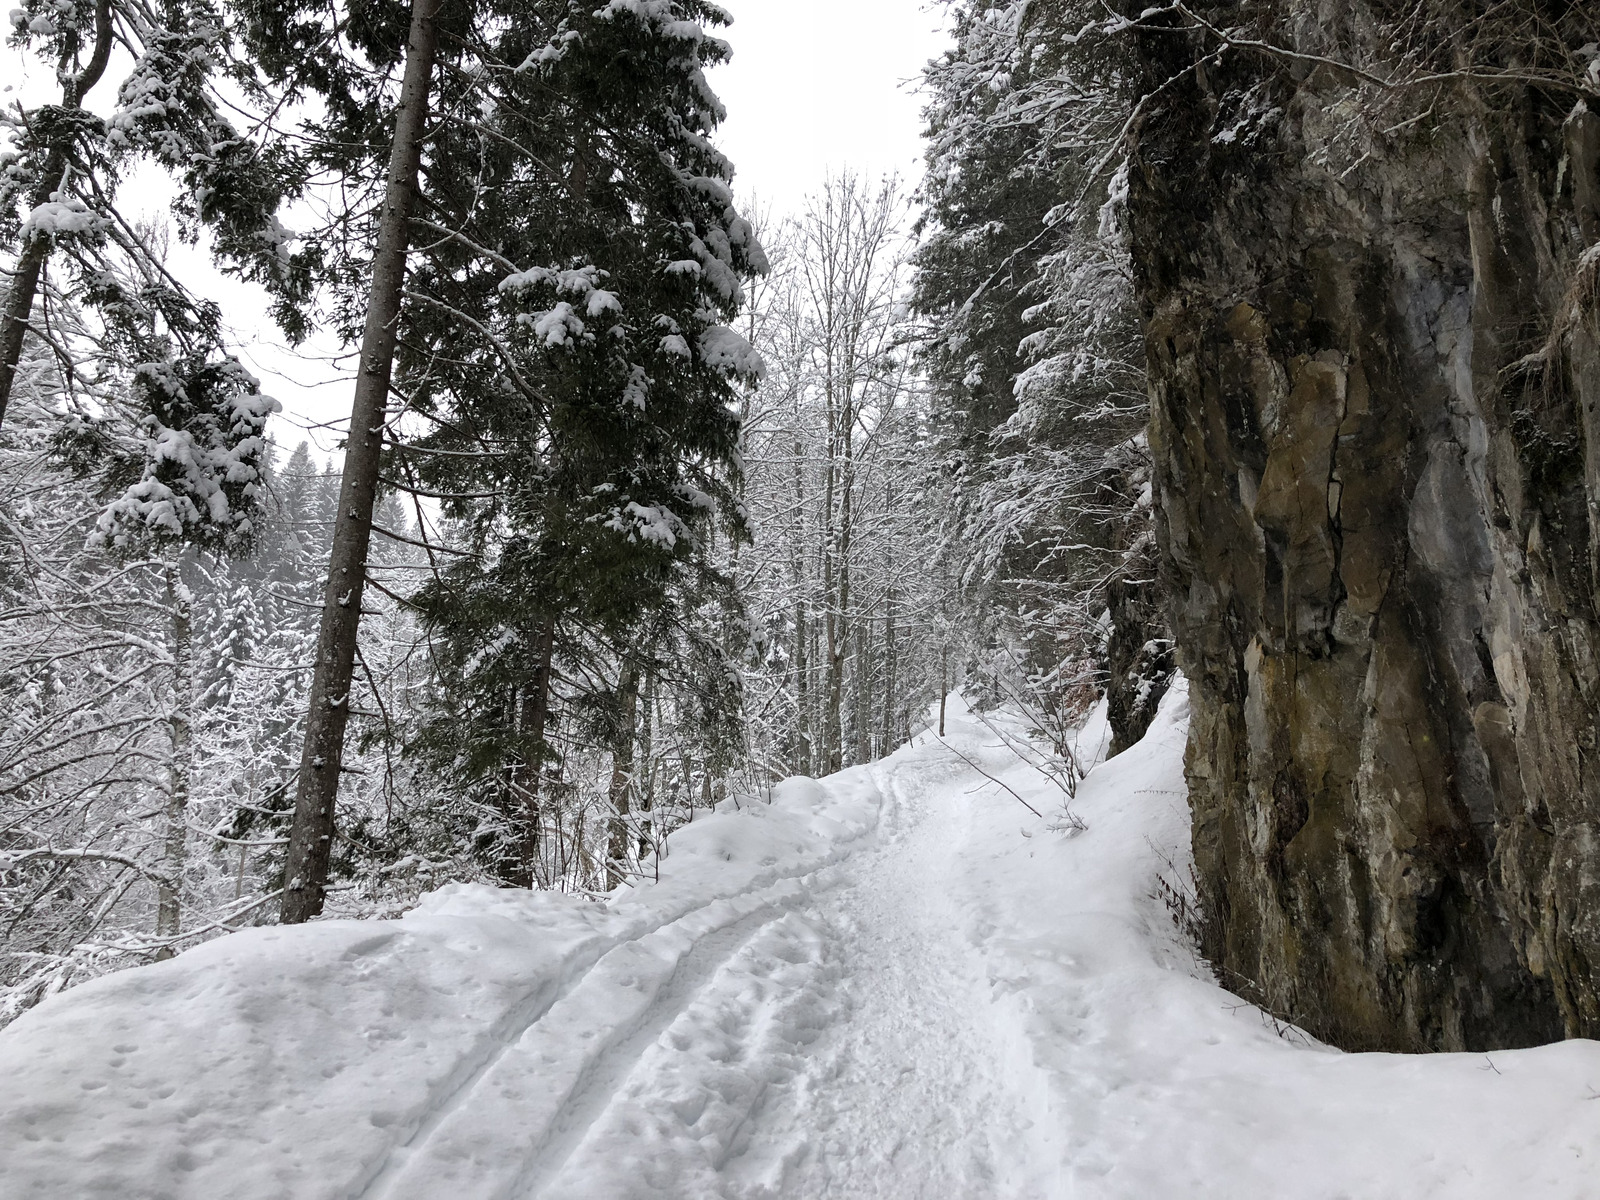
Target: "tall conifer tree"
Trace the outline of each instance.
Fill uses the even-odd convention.
[[[424,8],[414,8],[402,103],[346,61],[318,65],[296,77],[325,96],[328,165],[365,184],[378,207],[380,255],[369,258],[362,239],[375,222],[349,224],[322,246],[332,276],[345,284],[344,327],[354,331],[351,281],[370,275],[358,410],[352,424],[300,787],[284,920],[302,920],[321,911],[374,499],[384,485],[437,497],[465,540],[423,603],[445,637],[507,626],[489,668],[512,673],[516,698],[500,697],[516,741],[512,776],[535,790],[556,646],[568,615],[615,633],[649,607],[665,605],[672,583],[718,517],[736,537],[741,526],[732,487],[739,431],[731,379],[760,370],[756,353],[726,325],[741,301],[741,279],[765,265],[750,228],[730,202],[731,167],[708,140],[723,113],[702,72],[729,50],[706,30],[726,17],[702,1],[522,2],[468,8],[448,3],[437,11],[438,69],[421,73]],[[265,5],[251,11],[264,62],[287,79],[313,47],[333,44],[323,10]],[[392,72],[400,66],[401,29],[387,10],[341,33],[373,64]],[[371,146],[376,129],[395,150],[380,200]],[[449,117],[421,136],[413,127],[424,100]]]

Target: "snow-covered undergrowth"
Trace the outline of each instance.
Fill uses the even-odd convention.
[[[1155,882],[1187,853],[1181,763],[1186,707],[1180,684],[1143,743],[1090,773],[1074,804],[1088,831],[1067,837],[1056,791],[981,725],[955,713],[946,741],[1045,814],[1041,819],[928,733],[878,765],[778,786],[770,803],[731,804],[675,834],[660,877],[600,904],[575,898],[478,888],[445,888],[399,922],[334,922],[244,933],[53,998],[0,1033],[0,1196],[314,1198],[935,1197],[1590,1197],[1600,1142],[1600,1045],[1578,1042],[1529,1051],[1426,1057],[1339,1054],[1290,1036],[1208,980],[1172,926]]]

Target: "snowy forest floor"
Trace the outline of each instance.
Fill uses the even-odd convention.
[[[554,895],[452,887],[397,922],[333,922],[236,934],[157,965],[98,980],[47,1002],[0,1034],[0,1195],[52,1198],[431,1198],[962,1200],[990,1197],[1244,1198],[1591,1197],[1600,1156],[1600,1045],[1588,1041],[1494,1055],[1344,1055],[1318,1045],[1215,986],[1172,925],[1157,880],[1180,883],[1188,853],[1182,770],[1186,705],[1180,681],[1144,742],[1091,772],[1074,804],[1088,831],[1064,833],[1058,793],[979,724],[956,714],[946,740],[1047,815],[1038,818],[929,734],[874,766],[778,786],[770,803],[733,803],[676,834],[660,877],[601,903]]]

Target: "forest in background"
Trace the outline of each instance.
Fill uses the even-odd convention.
[[[950,687],[1022,709],[1042,735],[1041,768],[1074,785],[1066,732],[1105,694],[1119,748],[1142,734],[1174,668],[1156,600],[1143,360],[1124,229],[1122,143],[1133,108],[1105,42],[1011,7],[950,6],[953,49],[927,69],[927,171],[920,181],[830,178],[798,214],[741,214],[713,135],[722,113],[701,72],[727,54],[717,9],[698,0],[384,5],[345,12],[300,5],[34,1],[14,16],[13,43],[57,67],[61,102],[8,109],[0,226],[8,248],[0,443],[0,1018],[56,990],[247,925],[315,915],[394,916],[427,890],[456,880],[602,893],[651,870],[669,832],[713,804],[879,757],[907,739]],[[167,238],[205,239],[228,269],[267,288],[285,334],[330,325],[363,350],[359,377],[379,415],[344,470],[271,440],[273,403],[230,354],[216,308],[168,270]],[[118,185],[149,162],[170,173],[178,196],[171,229],[152,223]]]

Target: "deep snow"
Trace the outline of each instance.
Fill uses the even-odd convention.
[[[1600,1045],[1587,1041],[1492,1055],[1345,1055],[1317,1046],[1215,986],[1184,945],[1158,896],[1157,876],[1182,877],[1187,833],[1181,766],[1186,704],[1180,682],[1144,742],[1089,774],[1074,805],[1088,832],[1063,833],[1058,792],[958,710],[946,739],[1048,814],[1041,820],[927,734],[880,764],[779,786],[770,803],[730,804],[675,835],[659,881],[625,891],[606,905],[569,897],[461,887],[442,890],[400,922],[335,922],[243,933],[55,997],[0,1033],[0,1197],[234,1198],[744,1198],[1226,1197],[1233,1198],[1594,1197],[1600,1153]]]

